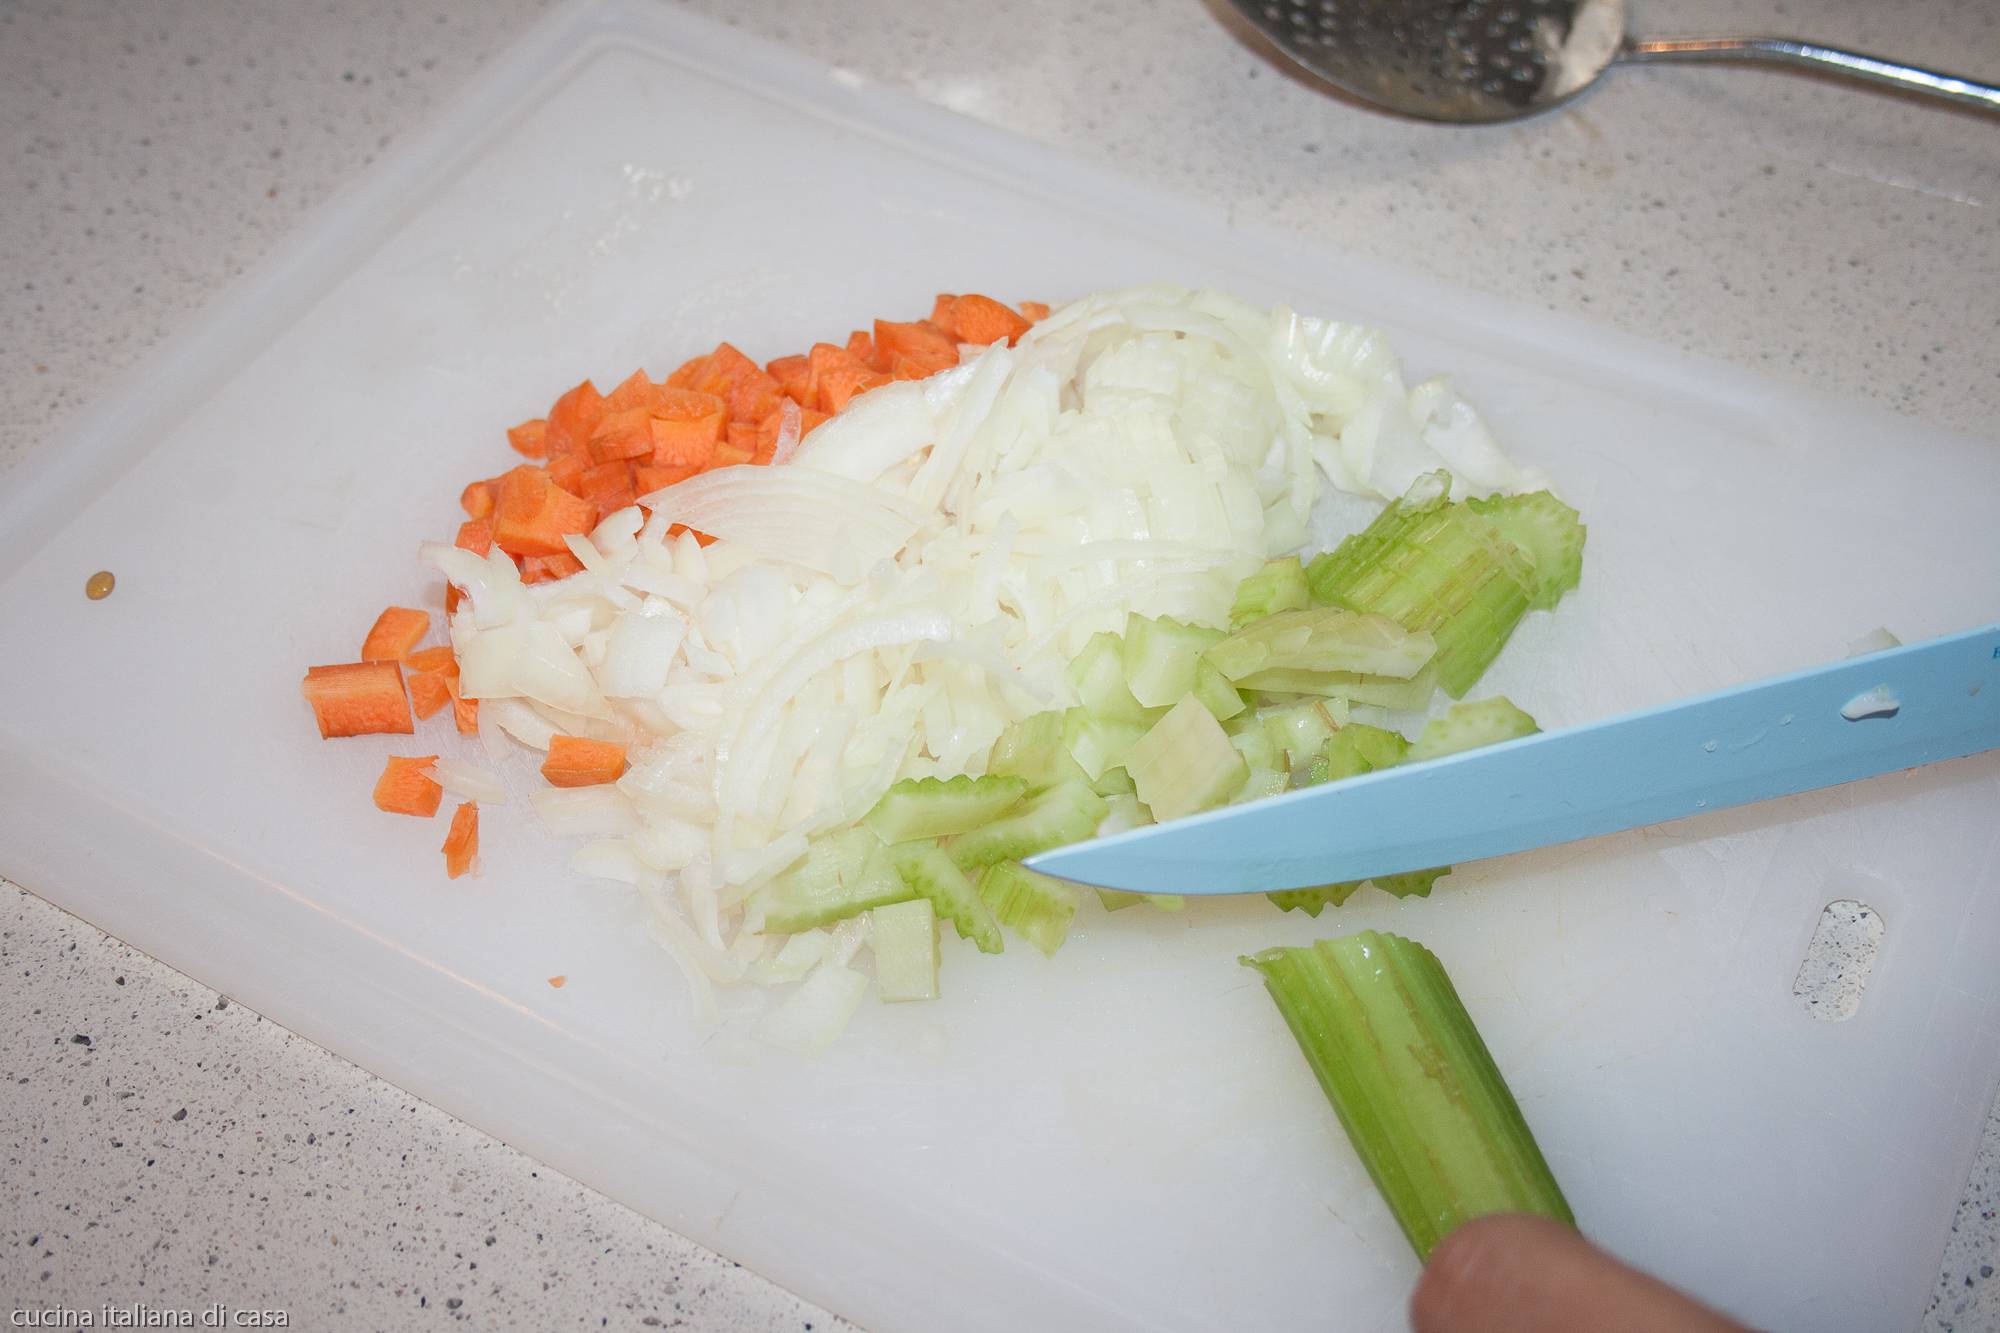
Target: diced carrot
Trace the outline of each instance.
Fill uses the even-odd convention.
[[[487,518],[493,511],[495,500],[494,489],[489,481],[479,480],[468,484],[461,493],[460,504],[471,519]]]
[[[668,388],[689,389],[696,377],[705,371],[709,357],[704,354],[689,359],[670,373],[664,383]]]
[[[456,879],[470,871],[478,849],[478,810],[475,802],[461,802],[455,810],[441,850],[444,854],[448,878]]]
[[[458,666],[454,650],[448,645],[441,645],[416,651],[407,658],[405,664],[409,671],[457,674]]]
[[[587,451],[569,455],[546,464],[544,471],[551,483],[572,494],[580,494],[580,478],[593,464]]]
[[[464,734],[477,734],[477,720],[478,700],[465,698],[458,692],[455,681],[452,681],[452,699],[454,714],[454,722],[459,733]]]
[[[893,358],[889,369],[892,380],[919,380],[952,368],[958,364],[955,352],[950,360],[936,359],[918,359],[900,355]]]
[[[638,495],[643,496],[685,480],[700,473],[700,467],[693,465],[675,465],[661,466],[642,464],[633,468],[635,489]]]
[[[743,377],[731,386],[727,400],[730,420],[748,422],[754,424],[783,401],[785,395],[778,381],[766,372],[753,366],[752,373]]]
[[[585,498],[594,498],[601,493],[630,486],[632,464],[624,459],[615,459],[589,468],[579,478],[580,494]]]
[[[568,556],[564,535],[585,532],[597,523],[595,505],[554,485],[545,471],[525,464],[506,473],[501,480],[494,518],[494,542],[503,550],[518,556]]]
[[[928,321],[956,342],[956,330],[952,312],[958,299],[957,295],[945,294],[937,294]]]
[[[775,359],[766,365],[766,372],[776,380],[784,394],[802,405],[806,405],[808,401],[809,375],[807,358],[803,355],[792,355]]]
[[[650,423],[652,446],[651,462],[656,466],[691,465],[698,467],[705,465],[715,443],[723,437],[727,418],[727,402],[719,396],[692,390],[672,390],[655,412]]]
[[[846,344],[846,350],[864,364],[875,370],[887,373],[887,365],[878,346],[870,333],[866,331],[856,330],[850,334]]]
[[[670,526],[666,535],[671,538],[677,537],[685,533],[691,533],[699,545],[705,547],[714,543],[717,539],[711,535],[694,530],[683,524],[676,524]]]
[[[426,719],[441,710],[451,700],[450,681],[444,674],[433,672],[414,672],[407,677],[407,686],[412,707],[417,719]]]
[[[952,307],[953,334],[962,343],[985,345],[1005,340],[1010,346],[1031,324],[1021,315],[989,297],[977,294],[961,295]]]
[[[755,452],[759,428],[753,423],[732,421],[729,425],[726,442],[718,446],[711,458],[711,466],[717,467],[743,461],[743,457]]]
[[[545,442],[547,455],[551,460],[584,453],[590,436],[605,412],[604,402],[593,382],[586,379],[562,395],[552,407],[546,419]]]
[[[877,319],[874,323],[873,340],[883,360],[876,368],[895,374],[894,360],[900,356],[920,365],[935,363],[938,368],[956,365],[959,359],[958,342],[929,320],[902,323]]]
[[[312,707],[323,738],[385,733],[411,734],[414,730],[400,664],[390,661],[310,667],[302,684],[302,694]]]
[[[831,414],[812,407],[801,408],[801,439],[811,434],[813,430],[830,419]]]
[[[890,381],[888,376],[872,369],[841,347],[820,342],[808,353],[817,408],[830,413],[838,413],[854,395]]]
[[[442,787],[422,770],[436,761],[437,755],[412,757],[389,756],[383,773],[375,785],[373,796],[375,805],[384,812],[426,817],[435,815],[442,797]]]
[[[625,747],[617,743],[560,735],[556,735],[551,740],[541,772],[549,784],[560,787],[575,787],[615,782],[623,773],[626,765]]]
[[[736,385],[761,373],[760,368],[739,350],[726,341],[718,344],[716,348],[704,361],[701,369],[686,387],[728,398],[730,390]]]
[[[560,989],[566,984],[567,979],[566,975],[559,974],[547,978],[547,984],[553,988]]]
[[[559,554],[528,556],[523,558],[521,564],[521,576],[524,583],[531,584],[565,578],[582,571],[584,567],[576,557],[566,550]]]
[[[511,428],[507,432],[509,443],[521,455],[530,459],[543,459],[547,453],[547,420],[536,418]]]
[[[483,557],[490,550],[492,543],[492,523],[486,519],[469,519],[460,525],[454,545]]]
[[[1032,323],[1048,318],[1051,309],[1048,304],[1037,301],[1024,301],[1018,303],[1017,307],[1021,314]]]
[[[607,414],[634,409],[651,409],[655,402],[661,386],[654,384],[641,369],[635,371],[604,397],[604,407]]]
[[[456,610],[464,594],[454,585],[446,583],[444,587],[444,604],[447,617],[451,616]]]
[[[755,448],[758,462],[768,462],[775,449],[779,432],[782,428],[784,413],[781,409],[768,415],[758,426]],[[828,419],[828,414],[811,408],[802,408],[798,410],[799,420],[799,437],[801,441],[815,427]]]
[[[645,406],[607,413],[599,422],[588,443],[589,455],[595,463],[649,456],[653,449],[650,409]]]
[[[430,620],[428,613],[418,609],[392,606],[381,612],[366,636],[360,655],[361,661],[401,661],[428,631]]]

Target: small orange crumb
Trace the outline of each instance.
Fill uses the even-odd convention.
[[[567,979],[566,975],[556,975],[548,978],[548,984],[553,988],[561,989],[565,984]]]

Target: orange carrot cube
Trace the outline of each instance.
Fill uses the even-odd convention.
[[[625,747],[617,743],[560,735],[552,737],[541,772],[549,784],[560,787],[575,787],[604,784],[617,780],[626,769]]]
[[[554,485],[545,471],[525,464],[502,476],[494,516],[494,544],[516,556],[569,556],[564,535],[588,531],[597,521],[595,505]]]
[[[530,459],[541,459],[547,455],[547,420],[538,417],[511,428],[507,432],[509,443],[521,455]]]
[[[454,545],[483,557],[490,549],[492,544],[492,523],[485,519],[469,519],[460,525]]]
[[[436,761],[437,755],[412,757],[390,756],[383,772],[375,786],[373,796],[375,805],[385,812],[424,817],[435,815],[442,797],[442,788],[424,770]]]
[[[455,810],[444,842],[441,849],[444,855],[448,877],[455,879],[471,871],[478,847],[478,814],[476,802],[462,802]]]
[[[972,294],[959,297],[952,307],[953,333],[959,342],[984,345],[1004,341],[1010,345],[1031,326],[1029,321],[1013,310],[987,296]]]
[[[417,609],[393,606],[384,610],[378,617],[365,638],[359,658],[364,662],[402,660],[427,633],[429,626],[429,613]]]
[[[310,667],[302,684],[302,694],[311,706],[323,738],[385,733],[411,734],[414,730],[400,665],[392,660],[386,661]]]

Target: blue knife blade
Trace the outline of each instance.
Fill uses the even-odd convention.
[[[1034,870],[1087,884],[1147,893],[1234,894],[1330,884],[1475,860],[1612,832],[1851,781],[2000,747],[2000,623],[1602,720],[1284,794],[1048,851],[1026,862]]]

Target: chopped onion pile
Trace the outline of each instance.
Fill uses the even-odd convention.
[[[810,1045],[846,1019],[859,992],[846,966],[859,941],[835,948],[763,933],[744,905],[753,890],[802,855],[808,837],[858,820],[897,778],[981,773],[1002,727],[1031,713],[1076,702],[1065,668],[1096,632],[1123,627],[1128,613],[1226,624],[1238,582],[1270,556],[1300,549],[1324,488],[1385,500],[1436,468],[1452,472],[1460,494],[1516,493],[1545,483],[1504,458],[1474,411],[1440,378],[1409,388],[1381,332],[1165,287],[1146,287],[1082,298],[1039,322],[1013,346],[968,347],[958,368],[870,390],[801,443],[781,439],[785,466],[720,468],[650,495],[570,544],[583,572],[524,587],[508,557],[431,544],[423,555],[467,596],[450,625],[464,695],[480,699],[480,737],[495,756],[512,742],[544,750],[555,733],[625,741],[635,761],[615,787],[538,792],[536,812],[554,831],[592,836],[571,862],[577,872],[635,885],[656,909],[656,930],[712,1013],[711,983],[797,980],[809,966],[837,969],[777,1018],[786,1044]],[[486,775],[454,765],[447,786],[471,794]],[[677,524],[716,538],[702,546]]]

